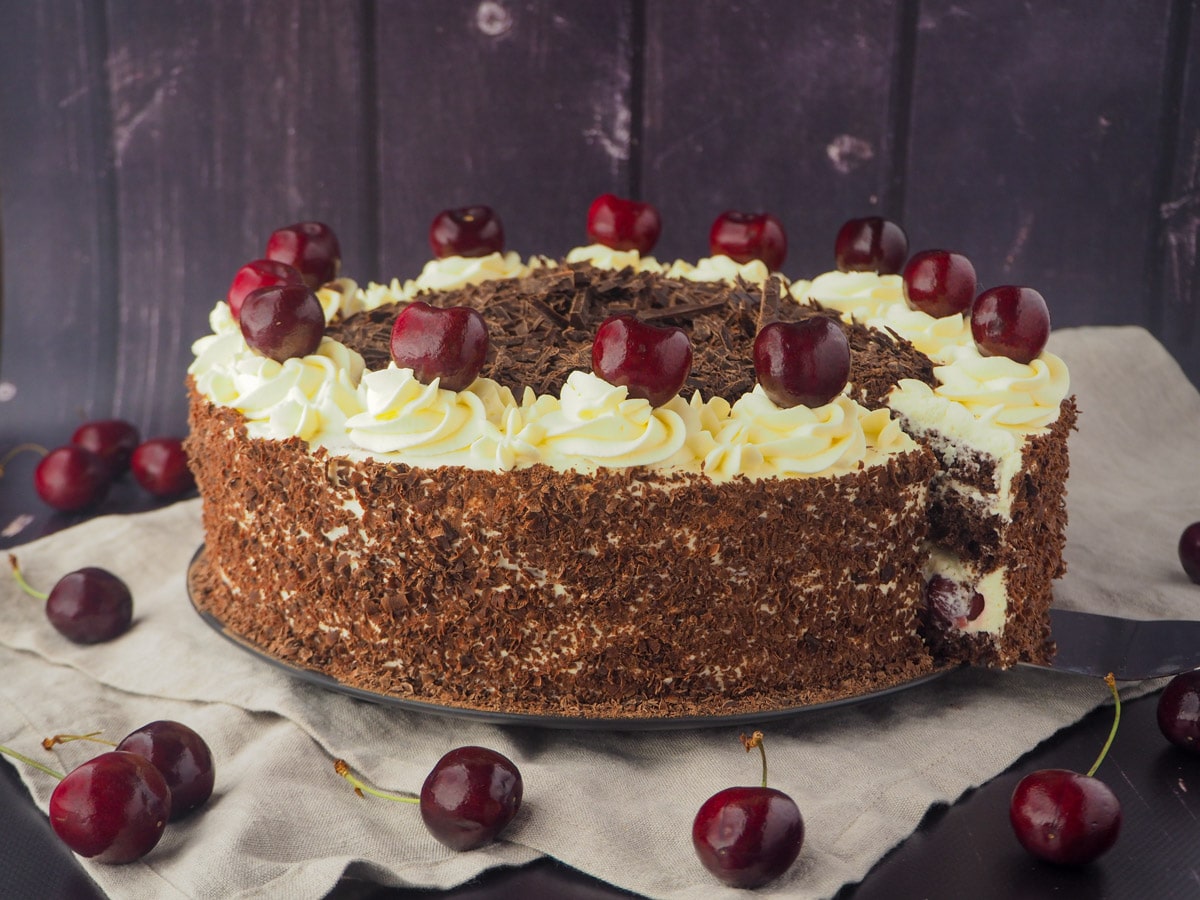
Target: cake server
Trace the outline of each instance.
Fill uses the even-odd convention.
[[[1080,611],[1052,608],[1050,612],[1051,632],[1058,648],[1055,657],[1046,668],[1100,677],[1112,672],[1117,680],[1133,681],[1173,675],[1200,668],[1200,620],[1137,620]]]

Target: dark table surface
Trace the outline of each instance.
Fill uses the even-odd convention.
[[[1112,709],[1103,707],[1028,753],[1009,770],[949,806],[930,809],[918,830],[877,864],[863,882],[840,891],[837,900],[903,900],[907,898],[996,900],[1050,898],[1200,898],[1200,759],[1169,746],[1157,729],[1156,693],[1125,704],[1119,733],[1098,774],[1120,798],[1124,820],[1117,846],[1097,862],[1079,869],[1062,869],[1032,860],[1018,845],[1009,827],[1007,810],[1010,793],[1023,775],[1039,768],[1056,767],[1087,770],[1103,744],[1112,723]],[[69,851],[58,841],[6,758],[0,761],[0,897],[98,898],[102,896]],[[632,896],[547,858],[517,869],[493,870],[474,881],[447,892],[379,887],[347,877],[329,896],[341,900],[379,900],[438,896],[476,900],[516,897],[597,900]],[[31,517],[18,532],[0,534],[0,551],[82,521],[88,514],[56,514],[41,504],[31,486],[36,457],[27,453],[10,462],[0,480],[0,532],[12,532],[21,517]],[[131,483],[121,482],[97,512],[116,513],[144,511],[156,505]],[[0,457],[15,442],[0,434]]]

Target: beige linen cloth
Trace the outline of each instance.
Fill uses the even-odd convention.
[[[202,540],[198,500],[137,516],[100,518],[19,549],[29,579],[44,586],[77,566],[103,564],[127,580],[135,596],[135,626],[117,641],[93,647],[71,645],[49,627],[37,602],[0,577],[0,742],[68,770],[96,751],[76,742],[46,753],[38,744],[45,735],[101,729],[114,740],[154,718],[178,719],[204,734],[218,761],[215,796],[198,814],[169,826],[159,846],[141,862],[115,868],[83,862],[102,889],[118,898],[322,897],[346,871],[392,885],[453,886],[492,866],[521,864],[547,854],[614,884],[658,898],[743,896],[720,886],[697,862],[690,841],[691,819],[706,797],[731,784],[754,784],[759,776],[757,756],[744,754],[733,727],[655,733],[578,731],[496,726],[386,708],[308,686],[231,645],[196,617],[185,593],[185,567]],[[875,862],[913,831],[932,804],[948,803],[1006,769],[1023,754],[1110,697],[1101,680],[1029,669],[1004,672],[964,670],[888,698],[798,716],[766,727],[773,785],[795,797],[807,824],[808,837],[795,867],[759,896],[824,897],[865,876]],[[1184,525],[1200,518],[1200,397],[1159,343],[1139,328],[1089,328],[1057,332],[1051,348],[1067,360],[1083,416],[1071,447],[1069,573],[1056,592],[1060,605],[1139,617],[1193,618],[1200,614],[1200,589],[1185,580],[1175,554]],[[443,751],[470,742],[495,748],[517,762],[525,781],[525,804],[498,844],[465,854],[446,850],[426,833],[415,806],[356,797],[331,764],[340,756],[377,787],[416,790]],[[37,803],[45,810],[55,779],[17,764]],[[1126,686],[1128,697],[1150,686]]]

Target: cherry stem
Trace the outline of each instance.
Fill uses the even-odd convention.
[[[740,739],[746,752],[750,752],[753,748],[757,747],[760,752],[762,760],[762,787],[767,788],[767,764],[764,743],[763,745],[764,736],[761,731],[755,731],[748,737],[744,734],[740,734]]]
[[[54,777],[60,781],[65,778],[65,775],[54,770],[33,759],[0,744],[0,752],[10,756],[36,769]]]
[[[103,732],[97,731],[82,735],[68,734],[59,734],[43,739],[42,744],[43,748],[48,751],[52,749],[56,745],[78,740],[84,740],[109,746],[116,747],[117,743],[96,737]]]
[[[44,458],[49,452],[45,447],[39,444],[26,442],[18,445],[10,449],[0,460],[0,477],[4,476],[5,468],[11,460],[21,453],[26,451],[37,452]]]
[[[383,799],[408,803],[420,803],[419,798],[414,794],[396,794],[383,791],[370,787],[355,776],[344,759],[334,759],[334,770],[344,778],[354,787],[355,793],[362,797],[364,793]]]
[[[46,601],[50,595],[32,587],[25,578],[20,568],[16,555],[9,553],[8,558],[15,578],[19,586],[29,595],[40,600]]]
[[[1086,775],[1090,778],[1096,772],[1110,748],[1117,732],[1121,714],[1121,703],[1114,676],[1111,672],[1106,675],[1104,680],[1113,695],[1115,703],[1114,719],[1109,735],[1096,760]]]

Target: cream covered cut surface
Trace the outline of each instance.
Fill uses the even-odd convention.
[[[734,713],[822,702],[894,685],[957,662],[1044,661],[1052,651],[1047,616],[1053,578],[1061,574],[1067,437],[1075,416],[1064,363],[1047,352],[1027,364],[979,355],[962,315],[938,319],[907,307],[896,276],[836,272],[798,283],[722,256],[687,265],[592,245],[557,261],[506,254],[434,261],[414,280],[362,288],[343,278],[317,292],[328,322],[316,353],[276,363],[250,349],[224,302],[216,305],[192,367],[189,454],[204,501],[206,548],[196,577],[203,605],[230,629],[278,658],[387,695],[473,709],[618,718]],[[756,382],[752,345],[762,324],[817,316],[837,322],[851,347],[850,383],[827,404],[780,408]],[[469,306],[486,320],[491,346],[479,378],[459,392],[424,383],[389,358],[388,341],[398,311],[417,299],[436,307]],[[635,398],[591,371],[591,344],[598,325],[614,313],[686,331],[695,357],[682,389],[662,405]]]

